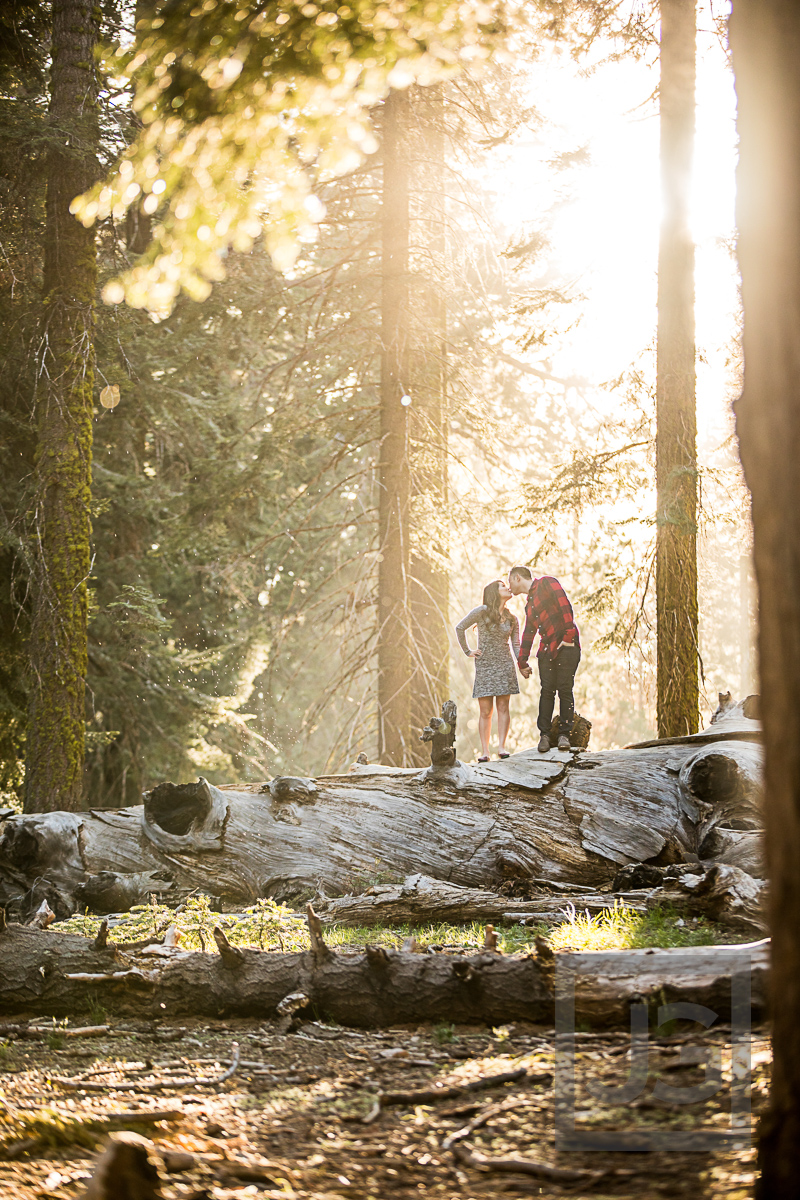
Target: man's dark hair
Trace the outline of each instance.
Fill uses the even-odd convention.
[[[510,569],[509,576],[516,575],[529,580],[532,580],[532,571],[526,566],[515,566]]]

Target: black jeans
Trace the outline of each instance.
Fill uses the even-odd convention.
[[[576,647],[567,646],[561,647],[553,659],[546,653],[537,657],[541,686],[541,692],[537,725],[541,733],[550,734],[556,692],[558,693],[560,710],[559,717],[560,732],[570,735],[574,718],[574,701],[573,688],[575,675],[581,658],[581,651]]]

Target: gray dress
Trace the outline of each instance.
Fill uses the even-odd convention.
[[[519,694],[516,666],[520,648],[519,624],[516,616],[507,610],[505,618],[498,624],[487,619],[488,606],[482,605],[475,608],[457,624],[456,631],[459,643],[465,655],[471,652],[466,637],[466,630],[474,625],[478,627],[478,647],[483,653],[475,659],[475,681],[473,691],[473,698]]]

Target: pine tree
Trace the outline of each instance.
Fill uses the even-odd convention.
[[[409,265],[410,92],[392,90],[384,103],[382,127],[383,169],[381,230],[382,234],[382,267],[379,509],[378,634],[378,754],[382,763],[404,766],[411,760],[411,724],[410,519],[411,463],[408,391],[410,384]]]
[[[445,215],[444,202],[444,97],[441,87],[391,92],[384,107],[382,210],[382,310],[381,427],[378,612],[378,696],[379,754],[383,762],[407,766],[428,759],[417,733],[447,697],[449,659],[447,465],[447,442],[445,297],[448,283],[444,267]]]
[[[32,517],[35,562],[30,647],[31,676],[26,759],[25,811],[77,810],[83,806],[84,734],[84,698],[87,661],[88,578],[90,570],[90,508],[95,304],[97,266],[93,231],[82,227],[70,213],[71,201],[96,181],[99,132],[94,58],[97,30],[94,10],[89,0],[64,0],[53,7],[50,118],[56,141],[48,154],[42,324],[37,413],[36,491]]]
[[[446,245],[447,216],[445,186],[446,111],[443,85],[414,90],[417,142],[413,199],[417,199],[412,240],[413,354],[411,424],[413,443],[413,492],[411,504],[411,612],[413,667],[411,686],[411,758],[421,764],[429,759],[427,748],[414,737],[449,696],[450,624],[449,615],[449,533],[448,480],[447,325],[446,298],[452,284],[447,272]]]
[[[0,8],[0,176],[4,182],[0,196],[0,223],[4,255],[0,284],[0,514],[0,793],[20,796],[24,778],[24,748],[27,701],[27,578],[21,516],[33,467],[30,403],[36,372],[32,345],[40,308],[39,238],[43,221],[42,146],[46,144],[46,46],[49,40],[49,14],[39,5],[18,3]]]
[[[657,515],[656,583],[657,603],[657,720],[659,737],[670,737],[696,732],[699,726],[697,548],[697,469],[696,444],[694,290],[694,249],[689,223],[689,195],[694,138],[696,14],[695,0],[661,0],[661,156],[664,205],[658,264],[657,419],[656,447]]]

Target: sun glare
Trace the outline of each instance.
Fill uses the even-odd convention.
[[[563,54],[550,53],[531,67],[530,98],[542,117],[542,127],[520,139],[510,151],[497,189],[499,218],[511,229],[545,229],[550,245],[541,262],[539,285],[565,288],[582,299],[580,321],[557,347],[548,347],[554,374],[582,377],[596,386],[628,369],[655,339],[658,244],[661,206],[659,165],[658,72],[655,65],[642,60],[600,61],[607,47],[598,49],[598,63],[588,72]],[[698,359],[698,410],[702,439],[705,426],[717,428],[729,408],[730,390],[727,361],[738,300],[735,266],[732,255],[735,185],[735,96],[725,53],[701,8],[698,42],[697,127],[691,222],[696,244],[696,308]]]

